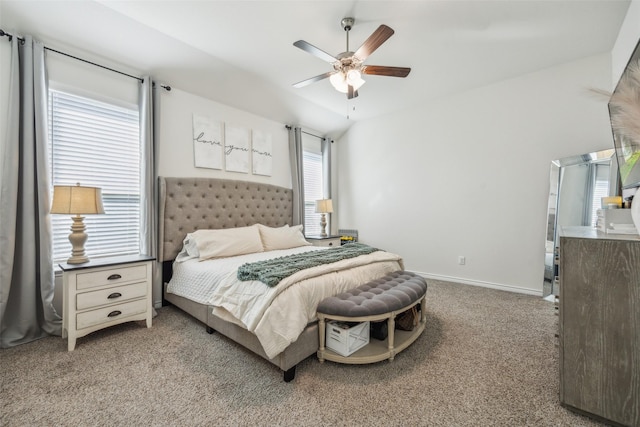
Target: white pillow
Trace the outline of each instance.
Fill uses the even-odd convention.
[[[254,225],[247,227],[242,227],[227,229],[205,230],[198,230],[190,234],[191,238],[195,239],[200,260],[204,260],[213,258],[228,257],[258,252],[263,252],[263,248],[258,227]]]
[[[200,255],[197,246],[195,237],[192,233],[188,233],[183,241],[183,245],[182,249],[175,259],[176,262],[183,262],[187,260],[195,258],[199,258]]]
[[[303,225],[298,225],[291,227],[287,225],[278,228],[274,228],[258,224],[263,246],[265,251],[281,249],[286,249],[311,245],[311,243],[307,242],[303,234]]]

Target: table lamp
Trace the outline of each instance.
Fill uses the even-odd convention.
[[[79,264],[88,262],[89,258],[85,254],[84,245],[88,237],[84,223],[84,214],[103,214],[104,210],[102,200],[101,189],[96,187],[89,187],[81,186],[79,183],[75,186],[54,186],[54,191],[52,205],[50,213],[55,214],[71,214],[73,222],[71,226],[71,234],[68,236],[72,246],[72,255],[67,261],[68,264]]]
[[[326,213],[333,213],[332,200],[330,199],[316,200],[315,213],[321,213],[321,237],[327,237],[326,228],[327,223],[326,220]]]

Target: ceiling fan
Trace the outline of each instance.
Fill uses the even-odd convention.
[[[347,99],[358,97],[358,90],[365,82],[362,78],[362,74],[398,77],[406,77],[412,69],[404,67],[395,67],[372,65],[365,65],[364,61],[389,38],[394,34],[394,30],[385,25],[380,25],[355,52],[349,51],[349,32],[354,24],[355,19],[351,17],[341,19],[341,26],[346,32],[346,51],[339,54],[335,57],[303,40],[296,41],[293,45],[333,65],[333,70],[294,84],[297,89],[329,77],[332,85],[339,91],[347,94]]]

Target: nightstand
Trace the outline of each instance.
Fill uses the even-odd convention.
[[[316,246],[335,247],[339,247],[341,244],[340,240],[340,236],[335,236],[331,235],[326,237],[318,236],[305,236],[305,239],[313,245]]]
[[[62,338],[68,338],[68,351],[74,351],[76,339],[98,330],[129,321],[145,320],[148,329],[152,324],[152,268],[154,257],[143,255],[134,255],[100,259],[81,264],[58,264],[63,272],[63,321]]]

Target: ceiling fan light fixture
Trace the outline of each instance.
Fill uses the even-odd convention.
[[[347,82],[346,77],[343,72],[337,72],[333,74],[332,74],[329,79],[333,87],[338,91],[342,93],[347,93],[348,89],[348,85]]]
[[[353,86],[354,90],[358,90],[365,82],[361,77],[361,74],[359,70],[353,69],[349,71],[348,71],[346,76],[346,80],[347,84]]]
[[[360,71],[351,69],[347,72],[343,71],[339,71],[331,75],[329,79],[333,87],[338,91],[342,93],[347,93],[349,85],[353,87],[353,90],[357,91],[365,82],[361,77]]]
[[[352,83],[360,79],[361,79],[361,74],[358,70],[354,69],[347,71],[347,78],[350,83]]]

